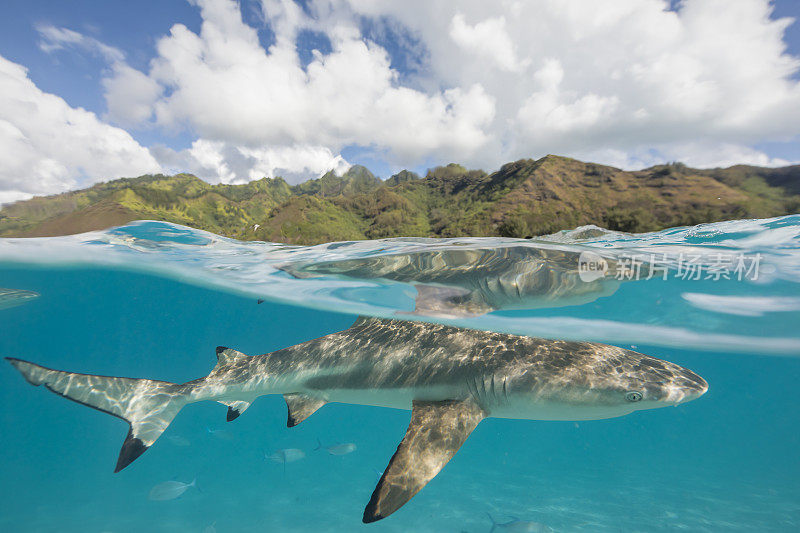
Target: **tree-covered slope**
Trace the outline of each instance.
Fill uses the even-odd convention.
[[[165,220],[237,238],[308,244],[330,241],[401,236],[494,236],[530,237],[590,223],[622,231],[649,231],[668,227],[737,218],[776,216],[800,211],[800,165],[774,169],[739,165],[725,169],[697,170],[680,164],[664,165],[633,172],[556,156],[534,160],[522,160],[507,164],[491,174],[453,164],[430,170],[424,178],[405,170],[382,182],[365,168],[357,165],[340,177],[332,173],[291,187],[281,178],[259,180],[241,185],[212,185],[188,174],[118,179],[78,191],[19,202],[0,209],[0,236],[49,236],[101,229],[139,219]]]

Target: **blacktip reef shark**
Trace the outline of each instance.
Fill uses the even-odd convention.
[[[154,443],[185,404],[206,400],[218,401],[228,407],[228,421],[237,418],[258,396],[282,393],[288,406],[288,427],[296,426],[328,402],[411,409],[411,420],[405,435],[381,477],[364,512],[363,521],[369,523],[388,517],[422,489],[450,460],[483,418],[491,417],[540,420],[587,420],[617,417],[639,410],[675,405],[695,399],[705,393],[708,384],[698,375],[678,365],[625,349],[596,343],[550,340],[418,322],[361,317],[348,329],[263,355],[249,357],[230,348],[217,347],[218,362],[208,376],[181,384],[153,380],[89,375],[54,370],[15,358],[7,358],[29,383],[128,421],[129,430],[116,463],[116,473],[130,464]]]
[[[605,275],[592,279],[582,277],[579,270],[581,252],[527,244],[523,246],[484,248],[454,247],[441,250],[427,250],[332,261],[283,263],[274,267],[300,279],[317,278],[327,276],[343,279],[380,280],[412,284],[417,290],[414,314],[448,318],[478,316],[497,310],[546,308],[585,304],[615,293],[620,283],[615,277],[619,263],[610,257],[602,257],[608,269]]]
[[[38,293],[32,291],[16,289],[4,288],[0,287],[0,309],[4,309],[21,305],[39,297]]]

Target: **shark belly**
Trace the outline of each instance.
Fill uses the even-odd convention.
[[[546,402],[532,402],[521,399],[512,399],[506,403],[492,406],[488,411],[490,417],[495,418],[526,420],[557,421],[576,421],[599,420],[623,416],[635,410],[631,408],[614,406],[577,406],[564,403]]]
[[[348,404],[411,410],[413,401],[440,401],[452,399],[463,398],[467,396],[466,391],[450,386],[441,385],[420,388],[410,387],[386,389],[352,389],[344,388],[321,391],[317,390],[305,390],[305,394],[322,396],[328,403],[332,402]]]
[[[317,389],[304,387],[304,379],[282,379],[280,385],[261,383],[257,387],[250,384],[215,384],[196,391],[191,401],[212,400],[222,402],[242,401],[251,403],[258,397],[265,395],[295,393],[318,399],[326,403],[337,403],[407,410],[411,410],[415,401],[433,402],[471,399],[484,409],[487,418],[497,418],[521,420],[558,421],[580,421],[608,419],[626,415],[636,410],[627,406],[583,405],[546,401],[536,401],[528,397],[512,395],[502,398],[482,394],[474,395],[468,388],[446,384],[389,388],[349,388]]]

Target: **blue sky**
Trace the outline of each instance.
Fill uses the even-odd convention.
[[[505,161],[556,153],[633,169],[677,159],[699,167],[737,163],[780,165],[800,161],[800,24],[774,21],[800,15],[800,2],[793,0],[623,0],[532,5],[463,1],[431,6],[431,1],[383,2],[257,0],[72,1],[60,2],[5,0],[0,18],[0,145],[6,146],[0,173],[0,202],[36,194],[53,193],[120,176],[149,172],[191,171],[212,182],[240,182],[279,174],[294,182],[360,162],[384,178],[404,167],[423,173],[429,167],[454,161],[492,171]]]

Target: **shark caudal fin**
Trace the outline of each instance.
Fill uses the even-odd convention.
[[[129,423],[130,428],[119,455],[115,470],[117,473],[130,464],[150,447],[169,425],[182,407],[187,403],[183,386],[171,383],[146,379],[138,379],[89,375],[54,370],[25,361],[12,358],[6,358],[23,376],[29,383],[35,386],[43,385],[52,392],[76,402],[110,414],[122,419]]]

